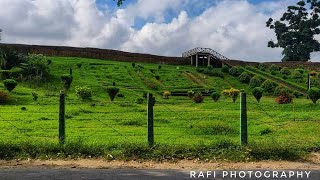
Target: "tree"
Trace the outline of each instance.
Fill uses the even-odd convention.
[[[122,2],[126,0],[117,0],[117,5],[120,6],[124,3]],[[114,1],[115,1],[116,0],[114,0]]]
[[[320,28],[319,30],[320,20],[320,0],[301,0],[294,6],[288,6],[287,10],[278,21],[273,22],[273,19],[271,18],[266,22],[266,26],[275,31],[277,39],[277,42],[271,41],[268,42],[268,47],[275,48],[283,48],[282,55],[284,55],[282,61],[306,61],[310,60],[310,53],[320,51],[320,43],[314,39],[314,36],[320,34]]]

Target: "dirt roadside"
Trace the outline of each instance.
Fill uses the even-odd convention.
[[[194,160],[183,160],[176,162],[163,162],[161,163],[153,161],[112,161],[108,161],[100,159],[90,159],[68,160],[25,160],[21,161],[17,160],[8,161],[0,160],[0,169],[13,168],[35,167],[40,168],[88,168],[101,169],[124,168],[149,169],[181,169],[190,170],[188,169],[197,170],[195,169],[204,170],[209,170],[216,169],[214,170],[233,169],[299,169],[320,170],[320,153],[312,153],[309,159],[303,162],[276,161],[245,162],[238,162],[234,163],[230,162],[202,162]]]

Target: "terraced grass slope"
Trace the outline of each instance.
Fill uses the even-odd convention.
[[[224,73],[224,78],[212,77],[197,72],[194,67],[188,66],[161,65],[160,70],[157,64],[136,63],[134,68],[131,63],[79,58],[50,57],[52,61],[51,70],[52,77],[47,84],[40,84],[21,81],[11,94],[11,103],[0,106],[0,158],[31,157],[98,157],[131,159],[142,158],[170,159],[197,158],[240,160],[244,161],[262,159],[299,159],[308,152],[317,150],[320,146],[320,140],[317,131],[320,127],[318,116],[319,105],[313,105],[311,101],[303,98],[295,99],[293,104],[282,105],[276,104],[273,97],[263,97],[259,104],[252,96],[248,95],[249,146],[243,149],[239,143],[239,99],[235,104],[229,97],[222,97],[218,102],[214,102],[210,97],[206,97],[204,103],[196,104],[186,96],[172,96],[167,99],[163,99],[161,92],[165,91],[178,92],[196,89],[203,90],[213,89],[219,92],[230,87],[241,89],[250,92],[248,85],[239,83],[237,78]],[[59,91],[63,87],[59,76],[69,73],[71,67],[73,71],[73,81],[66,99],[66,143],[64,147],[58,144],[58,125]],[[142,97],[144,92],[153,92],[156,97],[156,103],[154,109],[155,146],[151,148],[147,146],[147,109],[146,100],[141,104],[136,104],[136,99]],[[93,101],[81,101],[74,92],[75,86],[87,86],[93,89]],[[106,87],[111,86],[114,81],[124,97],[116,97],[115,102],[110,102],[106,92]],[[31,92],[39,93],[39,98],[36,102],[32,100]],[[82,63],[82,67],[78,68],[76,63]],[[0,89],[5,89],[0,82]]]

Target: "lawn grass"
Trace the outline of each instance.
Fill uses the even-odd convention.
[[[303,158],[310,151],[319,151],[320,143],[319,131],[320,125],[318,116],[319,104],[313,105],[310,100],[304,98],[294,99],[293,104],[281,105],[275,104],[275,97],[263,97],[260,103],[257,103],[250,93],[250,89],[247,84],[242,84],[235,78],[226,74],[224,79],[216,77],[209,77],[196,72],[195,67],[163,65],[161,69],[157,69],[158,65],[140,63],[144,68],[132,67],[131,63],[77,58],[50,57],[52,61],[50,82],[46,84],[38,84],[27,82],[21,82],[11,94],[11,103],[0,106],[0,127],[2,136],[0,138],[0,158],[9,159],[20,157],[46,158],[85,157],[99,157],[125,159],[181,159],[188,158],[217,159],[239,161],[270,159],[281,159],[294,160]],[[235,104],[229,97],[222,97],[218,102],[214,102],[209,96],[205,98],[204,103],[196,104],[187,97],[171,96],[167,99],[162,98],[161,92],[166,91],[201,89],[214,89],[219,92],[230,87],[242,89],[249,93],[248,98],[248,114],[249,146],[240,147],[239,126],[239,98]],[[59,91],[62,87],[60,76],[69,72],[69,68],[73,68],[73,82],[66,98],[66,142],[64,146],[58,144]],[[155,94],[156,102],[154,109],[154,120],[155,146],[151,147],[147,146],[147,107],[146,98],[142,104],[135,103],[136,98],[142,97],[144,92],[150,92]],[[92,88],[93,92],[93,101],[81,101],[74,93],[75,86],[85,86]],[[119,89],[124,98],[116,97],[115,102],[110,102],[105,89],[114,82]],[[32,100],[31,91],[39,94],[38,102]],[[75,63],[83,63],[82,67],[78,68]],[[160,76],[160,80],[155,79],[155,75]],[[1,83],[0,88],[4,89]]]

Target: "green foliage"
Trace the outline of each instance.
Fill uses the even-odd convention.
[[[292,103],[293,99],[293,96],[291,94],[284,91],[283,92],[282,91],[278,97],[277,97],[275,101],[277,102],[275,103],[282,104],[287,104]]]
[[[272,64],[269,68],[270,72],[274,71],[275,72],[280,70],[280,67],[274,64]]]
[[[79,69],[82,67],[82,63],[78,63],[76,64]]]
[[[273,93],[275,88],[277,85],[276,83],[271,80],[267,79],[269,80],[265,80],[262,84],[261,87],[263,88],[265,92],[269,93]]]
[[[5,48],[1,51],[0,49],[0,68],[5,70],[9,70],[20,65],[20,64],[25,62],[26,60],[25,56],[24,55],[13,50],[9,48]]]
[[[203,95],[199,92],[198,92],[194,94],[193,98],[192,98],[195,103],[202,103],[204,99]]]
[[[239,81],[242,83],[248,84],[250,82],[251,78],[251,77],[248,73],[244,72],[239,76]]]
[[[282,94],[280,93],[287,92],[285,93],[290,93],[290,90],[286,87],[282,85],[278,85],[275,89],[274,92],[275,95],[279,96]]]
[[[106,90],[109,96],[111,101],[113,101],[116,96],[120,90],[118,89],[120,88],[114,87],[107,87],[107,89]]]
[[[267,66],[265,64],[261,63],[258,65],[258,69],[261,69],[259,70],[265,71],[266,67],[267,69]],[[263,68],[264,70],[262,70]]]
[[[316,103],[320,98],[320,89],[315,87],[313,87],[309,89],[307,93],[308,93],[309,98],[311,99],[314,104],[316,104]]]
[[[138,104],[143,104],[144,100],[144,98],[139,98],[141,97],[137,98],[135,102]]]
[[[131,64],[134,69],[136,65],[136,64],[134,62]]]
[[[156,74],[155,79],[159,81],[160,80],[160,76],[158,74],[157,76]]]
[[[264,89],[260,87],[255,87],[254,89],[253,87],[252,93],[255,98],[259,103],[263,95]]]
[[[230,75],[234,76],[235,77],[239,76],[242,72],[241,68],[237,66],[234,66],[230,69],[229,70]]]
[[[291,73],[290,69],[286,67],[285,67],[281,69],[280,72],[282,74],[286,75],[290,75]]]
[[[224,64],[221,69],[222,72],[225,73],[229,73],[229,67],[228,66]]]
[[[231,89],[223,90],[223,92],[222,93],[226,96],[228,96],[232,98],[233,102],[236,102],[236,100],[239,94],[240,94],[240,90],[232,88]]]
[[[249,83],[249,84],[251,88],[260,87],[262,83],[262,78],[259,76],[255,76],[253,77],[252,77]]]
[[[34,101],[37,101],[38,97],[39,97],[37,93],[35,92],[33,92],[31,93]]]
[[[213,70],[213,66],[211,64],[209,67],[208,65],[208,70]]]
[[[77,86],[75,89],[77,95],[83,100],[91,100],[92,96],[92,92],[91,88],[84,86]]]
[[[122,98],[126,97],[123,95],[125,94],[120,93],[117,95],[117,97]]]
[[[221,93],[215,92],[214,91],[211,95],[211,97],[216,103],[218,101],[221,95],[219,94]]]
[[[0,91],[0,104],[6,104],[9,100],[9,94],[3,91]]]
[[[214,77],[219,77],[223,79],[224,78],[224,74],[220,72],[207,69],[203,71],[203,73],[209,76]]]
[[[295,70],[292,75],[292,77],[296,80],[294,81],[301,82],[303,81],[303,74],[296,70]]]
[[[296,98],[299,98],[304,96],[305,95],[300,92],[296,91],[294,91],[293,94]]]
[[[64,75],[62,75],[61,78],[62,81],[65,89],[68,90],[70,89],[72,81],[73,81],[73,79],[72,75],[66,74]]]
[[[161,65],[158,65],[158,66],[159,71],[162,67]]]
[[[26,58],[26,63],[22,65],[23,70],[24,68],[24,72],[27,76],[28,75],[33,78],[37,77],[41,79],[41,80],[45,80],[49,75],[50,69],[48,64],[47,63],[47,59],[44,55],[40,54],[29,54]]]
[[[295,72],[300,72],[298,73],[302,74],[304,73],[304,69],[302,68],[297,68],[296,67]]]
[[[14,89],[15,89],[16,85],[17,87],[17,82],[13,79],[7,79],[3,81],[3,83],[7,90],[10,92]]]
[[[265,128],[267,129],[264,129],[260,131],[260,135],[265,135],[269,134],[273,132],[270,128]]]
[[[191,90],[187,92],[187,95],[191,100],[195,94],[195,92]]]
[[[271,76],[272,75],[276,75],[276,71],[270,71]]]
[[[271,17],[266,23],[267,27],[275,31],[277,39],[277,42],[271,41],[268,42],[268,47],[275,48],[283,48],[282,54],[284,55],[282,61],[306,61],[310,60],[310,55],[312,52],[316,52],[320,50],[320,44],[315,38],[316,35],[320,34],[320,30],[319,28],[320,22],[319,13],[320,3],[316,0],[307,0],[308,6],[305,1],[300,1],[294,6],[289,6],[287,10],[280,19],[274,22]]]
[[[198,73],[202,73],[206,70],[203,68],[197,67],[197,71]]]

